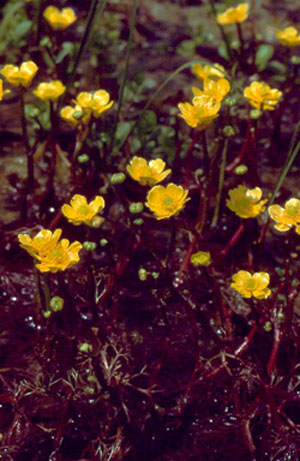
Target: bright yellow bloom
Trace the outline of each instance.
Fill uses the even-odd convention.
[[[205,65],[197,64],[193,65],[192,70],[192,71],[199,79],[206,80],[206,79],[217,80],[224,77],[225,73],[225,68],[221,65],[217,63],[213,64],[214,68],[210,65]]]
[[[81,107],[77,105],[73,107],[69,105],[64,107],[63,107],[60,112],[60,116],[69,123],[73,126],[77,126],[80,122],[82,124],[86,124],[89,122],[91,114],[90,113],[86,113],[84,114]],[[78,117],[75,117],[77,113]]]
[[[70,26],[74,22],[75,22],[77,18],[75,13],[72,8],[64,8],[60,10],[54,6],[48,6],[45,10],[43,14],[44,17],[51,27],[55,30],[63,30]]]
[[[94,92],[81,92],[77,97],[76,102],[75,100],[76,105],[81,107],[84,113],[92,113],[94,117],[99,118],[103,112],[108,110],[113,104],[113,100],[109,102],[110,96],[108,92],[104,90],[99,90]]]
[[[203,266],[209,266],[211,262],[211,257],[210,252],[200,251],[191,255],[191,263],[194,267]]]
[[[127,171],[134,180],[139,182],[143,186],[147,185],[152,186],[162,181],[171,173],[171,168],[164,171],[166,164],[162,159],[158,159],[147,162],[144,158],[140,157],[134,156],[130,163],[127,167]]]
[[[10,84],[17,87],[21,85],[26,88],[31,84],[31,82],[35,75],[39,67],[32,61],[28,61],[22,63],[20,67],[12,65],[13,64],[8,64],[3,67],[0,72]]]
[[[105,203],[104,199],[100,196],[96,196],[94,200],[88,203],[86,197],[77,194],[72,197],[70,204],[72,205],[64,204],[61,209],[63,214],[68,220],[70,222],[75,225],[79,225],[83,223],[92,226],[95,218],[98,213],[104,209]],[[99,221],[97,218],[97,222]]]
[[[65,92],[66,88],[60,80],[54,80],[56,81],[44,82],[39,84],[37,88],[33,91],[33,94],[43,101],[47,101],[49,100],[54,101],[57,99]]]
[[[159,185],[160,186],[155,186],[148,192],[146,205],[155,215],[156,219],[160,220],[162,219],[169,218],[174,215],[178,214],[183,208],[185,204],[189,199],[187,198],[188,190],[185,190],[182,186],[178,186],[170,182],[166,187]]]
[[[277,223],[274,227],[281,232],[285,232],[289,230],[294,226],[296,226],[296,233],[300,234],[300,199],[292,198],[286,202],[284,208],[278,205],[271,205],[268,209],[269,214],[272,219]]]
[[[265,204],[267,201],[267,199],[261,201],[262,194],[262,190],[258,187],[253,189],[249,189],[243,185],[239,185],[238,187],[230,190],[229,195],[230,199],[226,199],[226,206],[238,216],[242,218],[250,218],[255,217],[266,209]]]
[[[217,20],[218,24],[223,25],[229,25],[233,24],[240,23],[246,20],[248,16],[249,5],[246,3],[242,3],[235,7],[228,8],[224,13],[220,14],[217,15]]]
[[[271,291],[268,287],[270,280],[269,274],[266,272],[257,272],[252,275],[250,272],[241,270],[232,276],[233,283],[231,283],[231,287],[235,289],[242,296],[246,298],[251,298],[264,299],[270,296]]]
[[[230,84],[228,80],[224,78],[221,78],[217,80],[207,79],[204,80],[204,88],[203,90],[197,89],[199,88],[193,87],[192,90],[195,98],[196,97],[206,95],[210,97],[211,99],[215,99],[216,101],[221,102],[228,93],[230,90]]]
[[[51,272],[55,273],[59,270],[64,270],[73,265],[79,261],[78,252],[82,249],[82,244],[77,241],[71,244],[66,238],[59,241],[62,231],[61,229],[56,229],[53,233],[49,230],[44,229],[37,234],[33,239],[27,234],[19,234],[18,238],[20,242],[20,246],[28,252],[33,257],[38,260],[38,264],[35,265],[41,272]]]
[[[264,110],[274,110],[274,106],[278,103],[278,101],[282,94],[282,92],[277,89],[271,89],[269,85],[264,82],[260,82],[254,81],[256,82],[252,82],[250,86],[244,89],[244,95],[248,100],[251,105],[257,109]]]
[[[12,91],[8,90],[4,90],[3,92],[3,80],[0,80],[0,101],[2,100],[4,95],[9,93]]]
[[[279,43],[285,46],[292,47],[299,46],[300,44],[300,35],[295,27],[288,27],[283,30],[277,29],[276,31],[276,35],[278,39]]]
[[[193,98],[192,104],[188,103],[182,103],[178,104],[178,107],[181,112],[182,113],[178,115],[185,120],[188,125],[199,130],[203,130],[219,115],[218,113],[220,109],[220,102],[217,101],[204,94]]]

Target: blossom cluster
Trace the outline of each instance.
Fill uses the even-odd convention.
[[[78,125],[80,123],[84,125],[88,123],[92,115],[96,118],[98,118],[113,105],[113,101],[110,101],[110,96],[108,92],[101,89],[94,92],[83,92],[79,93],[76,99],[74,100],[75,106],[70,106],[70,105],[63,107],[60,113],[61,117],[69,123],[74,126]]]

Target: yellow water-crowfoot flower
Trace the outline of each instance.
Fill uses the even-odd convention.
[[[269,274],[266,272],[257,272],[252,275],[250,272],[241,270],[232,276],[233,281],[230,286],[235,289],[242,296],[246,298],[251,298],[264,299],[270,296],[271,291],[268,287],[270,280]]]
[[[220,102],[219,102],[205,94],[193,98],[192,104],[188,103],[182,103],[178,104],[178,107],[181,112],[179,116],[183,118],[188,125],[199,130],[204,130],[214,119],[218,117],[220,108]]]
[[[85,125],[89,122],[91,115],[90,113],[85,113],[83,112],[81,107],[77,105],[73,107],[69,105],[64,107],[63,107],[60,112],[60,116],[65,120],[72,126],[76,126],[81,123],[81,124]]]
[[[217,20],[218,24],[223,25],[229,25],[233,24],[240,23],[246,20],[248,16],[249,5],[246,3],[242,3],[237,6],[238,7],[233,7],[229,8],[223,13],[217,15]]]
[[[221,102],[228,93],[230,90],[230,84],[228,80],[224,78],[219,78],[221,79],[215,80],[208,79],[204,80],[203,89],[203,90],[197,89],[199,88],[193,87],[192,90],[195,98],[196,97],[206,95],[215,100],[219,102]]]
[[[264,110],[274,110],[274,107],[278,102],[282,94],[282,92],[277,89],[271,89],[269,85],[264,82],[254,81],[256,82],[252,82],[250,86],[244,89],[244,95],[248,100],[251,105],[257,109]]]
[[[164,170],[166,165],[166,163],[161,159],[150,160],[148,163],[144,158],[140,157],[134,156],[127,168],[129,175],[136,181],[143,185],[153,186],[158,183],[162,181],[171,173],[171,169]]]
[[[54,273],[60,270],[64,270],[73,265],[79,261],[79,252],[82,248],[82,244],[77,241],[70,244],[69,240],[65,239],[59,241],[62,231],[61,229],[57,229],[52,233],[50,230],[44,229],[37,234],[33,239],[27,234],[19,234],[18,238],[20,242],[20,246],[28,252],[33,257],[38,260],[38,264],[35,266],[42,272],[52,272]]]
[[[113,101],[110,101],[110,96],[108,92],[104,90],[98,90],[94,92],[81,92],[77,97],[75,101],[76,105],[80,106],[84,113],[92,113],[94,117],[99,118],[103,112],[107,111],[113,104]]]
[[[278,39],[279,43],[285,46],[292,47],[300,46],[300,35],[295,27],[290,26],[282,30],[278,29],[276,31],[276,35]]]
[[[170,216],[176,215],[182,210],[185,204],[190,198],[187,198],[188,190],[185,190],[182,186],[178,186],[170,182],[166,187],[159,185],[160,186],[155,186],[148,192],[146,206],[154,213],[155,217],[159,220],[172,217]]]
[[[218,63],[214,63],[212,67],[212,65],[205,65],[197,64],[193,65],[192,70],[192,71],[199,79],[206,80],[206,79],[215,80],[215,81],[221,78],[223,78],[226,72],[224,67]]]
[[[276,223],[274,227],[281,232],[285,232],[289,230],[294,226],[296,227],[296,233],[300,235],[300,199],[292,198],[286,202],[284,208],[278,205],[271,205],[268,210],[270,216]]]
[[[8,90],[3,90],[3,80],[0,79],[0,101],[2,100],[4,95],[7,94],[8,94],[12,91]]]
[[[39,67],[32,61],[28,61],[22,63],[20,67],[10,64],[6,64],[0,71],[0,72],[10,84],[17,87],[21,85],[26,88],[30,85]]]
[[[33,91],[33,94],[43,101],[47,101],[49,100],[54,101],[56,100],[65,92],[66,88],[60,80],[54,80],[56,81],[44,82],[39,84],[37,88]]]
[[[71,24],[75,22],[77,18],[75,13],[72,8],[64,8],[60,10],[54,6],[48,6],[45,10],[43,14],[44,17],[51,27],[55,30],[63,30],[70,26]]]
[[[226,206],[238,216],[242,218],[251,218],[255,217],[265,210],[265,204],[267,201],[267,199],[261,201],[262,195],[262,190],[258,187],[253,189],[249,189],[243,185],[239,185],[238,187],[230,190],[229,195],[230,199],[226,199]]]
[[[209,266],[211,262],[211,257],[210,252],[200,251],[191,255],[191,263],[194,267],[203,266]]]
[[[105,203],[104,199],[100,196],[96,196],[94,200],[87,204],[87,198],[79,194],[75,194],[71,200],[70,205],[64,204],[61,209],[63,214],[68,220],[70,222],[75,225],[79,225],[83,223],[92,226],[95,221],[96,220],[98,226],[100,220],[95,218],[97,214],[104,209]],[[103,222],[103,218],[101,218]]]

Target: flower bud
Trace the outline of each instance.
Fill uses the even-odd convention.
[[[84,115],[83,111],[77,111],[72,114],[73,118],[75,118],[77,120],[81,120],[81,119],[83,116]]]
[[[235,135],[235,132],[232,126],[230,125],[226,125],[223,129],[223,133],[224,137],[228,137],[227,138],[231,137]]]
[[[48,319],[52,314],[52,312],[48,310],[47,311],[43,311],[42,314],[44,317],[44,318]]]
[[[108,243],[108,240],[104,238],[100,240],[100,245],[101,247],[105,247]]]
[[[234,169],[234,173],[238,175],[243,175],[247,173],[248,169],[248,167],[246,165],[242,164],[240,165],[239,165]]]
[[[52,311],[57,312],[62,310],[64,306],[64,299],[58,296],[54,296],[50,301],[50,306],[52,310]]]
[[[256,120],[260,118],[262,116],[263,112],[259,109],[254,109],[250,111],[250,117],[252,120]]]
[[[147,273],[146,269],[142,268],[140,268],[138,272],[138,276],[141,281],[146,281],[147,277]]]
[[[158,279],[160,274],[158,273],[160,272],[152,272],[151,274],[154,279]]]
[[[94,251],[97,247],[97,243],[95,242],[86,241],[83,243],[83,247],[88,251]]]
[[[104,222],[104,218],[103,218],[99,216],[95,216],[92,220],[90,224],[89,225],[94,228],[99,228],[102,224]]]
[[[223,102],[223,104],[229,107],[230,107],[234,106],[237,102],[237,101],[235,97],[230,97],[230,96],[226,98]]]
[[[134,220],[133,223],[134,225],[139,226],[143,225],[144,221],[142,218],[138,218]]]
[[[92,351],[93,349],[92,345],[86,342],[82,342],[84,343],[79,344],[78,348],[80,352],[87,353]]]
[[[110,180],[111,184],[120,184],[124,182],[126,178],[126,177],[124,173],[115,173],[111,176]]]
[[[130,213],[134,214],[138,214],[142,212],[144,207],[143,203],[141,202],[134,202],[130,204],[129,209]]]
[[[89,161],[89,156],[86,154],[82,154],[77,157],[78,162],[82,164],[83,163],[85,163]]]

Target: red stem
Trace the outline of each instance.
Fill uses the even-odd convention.
[[[239,241],[245,230],[245,226],[242,222],[239,227],[233,236],[227,244],[219,254],[218,257],[218,262],[221,258],[222,260],[237,243]]]

